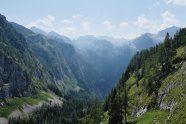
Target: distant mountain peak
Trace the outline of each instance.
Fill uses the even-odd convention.
[[[179,29],[180,31],[180,27],[174,26],[170,26],[172,27],[169,27],[159,32],[158,31],[158,35],[164,37],[165,35],[166,37],[167,31],[172,38]]]
[[[59,37],[57,38],[61,37],[61,35],[54,31],[51,31],[47,34],[50,36]]]
[[[72,42],[71,41],[69,38],[54,31],[52,31],[47,34],[48,36],[58,38],[63,40],[68,43]]]
[[[45,35],[46,35],[48,34],[44,31],[34,26],[29,29],[31,30],[35,33]]]

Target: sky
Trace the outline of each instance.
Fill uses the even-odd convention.
[[[69,37],[70,38],[76,38],[85,35],[106,36],[118,38],[123,38],[130,39],[138,36],[141,34],[148,32],[152,33],[156,33],[161,30],[174,25],[181,27],[186,27],[186,17],[184,13],[186,12],[186,0],[0,0],[0,13],[6,16],[9,21],[15,22],[29,28],[35,26],[47,32],[54,31],[58,33]]]

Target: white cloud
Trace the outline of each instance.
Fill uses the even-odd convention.
[[[106,26],[110,26],[111,24],[111,22],[109,21],[104,21],[102,24]]]
[[[37,26],[36,22],[30,22],[26,27],[28,28],[35,27]]]
[[[119,22],[121,23],[115,24],[108,20],[103,21],[103,22],[96,27],[95,26],[97,25],[93,25],[92,20],[90,20],[84,16],[82,15],[75,15],[70,19],[64,19],[58,22],[58,20],[53,16],[49,15],[40,19],[38,19],[29,23],[27,27],[29,28],[33,26],[35,26],[47,32],[54,31],[59,33],[60,34],[75,38],[82,35],[86,35],[90,34],[97,35],[118,36],[122,36],[121,37],[124,35],[129,38],[134,37],[134,30],[138,29],[137,30],[135,36],[140,32],[140,33],[145,32],[150,32],[155,33],[158,31],[171,26],[173,25],[177,25],[178,23],[178,19],[177,21],[175,15],[168,11],[164,11],[166,12],[161,13],[158,20],[153,20],[148,18],[144,15],[142,15],[138,16],[136,20],[133,24],[135,24],[129,26],[129,22],[123,21]],[[126,28],[128,30],[123,30]]]
[[[30,28],[34,26],[38,28],[47,32],[54,31],[60,33],[60,34],[69,36],[73,35],[77,33],[77,30],[75,26],[72,26],[73,22],[74,21],[68,20],[66,19],[61,21],[61,23],[57,23],[54,16],[49,15],[45,17],[29,23],[27,27]]]
[[[127,27],[129,25],[128,22],[120,22],[119,26],[122,27]]]
[[[91,23],[87,21],[82,21],[81,23],[80,21],[80,26],[81,24],[83,31],[82,29],[81,34],[88,35],[96,35],[96,33],[92,31],[91,27]]]
[[[90,31],[90,27],[91,27],[89,22],[87,21],[82,21],[80,24],[83,28],[85,31]]]
[[[145,15],[142,15],[137,18],[137,21],[134,22],[134,25],[141,29],[144,29],[151,32],[155,32],[156,30],[156,24],[150,20],[145,17]]]
[[[41,19],[36,20],[36,21],[29,23],[27,27],[30,28],[34,26],[46,31],[47,32],[51,30],[54,30],[53,25],[54,25],[55,17],[50,15],[47,16]]]
[[[169,12],[170,11],[166,11],[160,14],[161,18],[162,19],[158,22],[151,20],[145,17],[147,16],[143,15],[142,15],[137,18],[137,21],[134,22],[134,25],[138,27],[141,30],[145,30],[146,32],[150,31],[148,32],[154,33],[166,28],[171,26],[176,25],[178,24],[178,20],[176,20],[175,15]]]
[[[172,4],[182,6],[186,6],[186,0],[166,0],[164,1],[168,4]]]
[[[178,22],[175,17],[176,16],[168,11],[165,11],[165,12],[161,14],[162,20],[163,18],[163,24],[162,22],[161,27],[162,29],[173,25],[176,25]]]
[[[115,28],[115,24],[114,26],[110,21],[106,20],[103,22],[102,23],[106,28],[111,29]]]
[[[73,24],[73,21],[65,19],[66,20],[62,20],[61,23],[64,24]]]
[[[87,18],[83,15],[73,15],[72,18],[77,20],[82,19],[84,19]]]
[[[34,26],[46,32],[54,31],[60,34],[65,35],[71,38],[73,37],[77,37],[81,35],[96,34],[92,31],[91,27],[91,23],[85,18],[84,17],[86,16],[78,15],[74,15],[74,20],[70,19],[65,19],[59,22],[55,18],[55,17],[50,15],[45,17],[44,17],[31,22],[26,26],[29,28],[30,28]]]
[[[67,27],[68,26],[64,27],[63,27],[59,29],[58,30],[59,33],[67,36],[71,36],[69,35],[72,34],[70,35],[75,34],[77,33],[77,29],[74,27],[69,27],[71,26]]]

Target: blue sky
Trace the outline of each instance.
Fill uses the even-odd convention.
[[[186,10],[186,0],[0,0],[0,13],[6,16],[8,20],[18,23],[27,27],[35,26],[44,30],[48,32],[52,30],[67,36],[71,38],[77,38],[78,36],[85,35],[108,36],[116,37],[131,38],[135,37],[143,33],[148,32],[155,33],[167,27],[174,25],[182,27],[186,27],[186,17],[184,13]]]

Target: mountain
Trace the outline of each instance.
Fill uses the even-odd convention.
[[[111,44],[115,46],[119,46],[126,45],[128,42],[128,40],[123,38],[116,38],[105,36],[99,36],[101,37],[97,37],[100,39],[110,41],[108,42],[113,43]]]
[[[119,80],[118,80],[122,73],[127,67],[132,57],[136,52],[155,46],[160,43],[164,40],[165,36],[160,36],[157,34],[146,33],[132,40],[128,41],[122,39],[124,43],[118,43],[113,39],[115,38],[101,37],[96,37],[92,35],[82,36],[77,39],[72,41],[71,43],[79,54],[79,58],[82,58],[88,65],[89,66],[85,68],[86,70],[85,76],[90,83],[94,90],[92,91],[97,93],[100,97],[105,98],[111,90],[116,84]],[[172,32],[171,31],[172,27],[164,30]],[[106,38],[107,40],[103,39]],[[111,40],[113,41],[108,41]]]
[[[50,37],[54,39],[56,39],[57,37],[58,40],[61,39],[66,42],[69,43],[72,41],[67,37],[63,35],[61,35],[56,32],[52,31],[47,33],[44,31],[36,27],[31,27],[30,30],[26,30],[29,31],[31,31],[37,34],[39,34]],[[26,35],[25,33],[24,35]]]
[[[159,41],[160,43],[160,41],[157,36],[156,38],[155,35],[149,33],[145,33],[147,34],[144,34],[131,41],[131,46],[133,47],[138,51],[148,48],[149,48],[156,45]]]
[[[30,30],[23,27],[14,23],[11,24],[16,28],[16,30],[23,35],[26,39],[28,44],[33,52],[52,75],[53,80],[57,82],[58,87],[65,92],[69,91],[68,90],[78,89],[82,87],[89,90],[97,95],[101,98],[105,98],[107,95],[115,85],[121,75],[123,70],[125,70],[130,60],[135,52],[154,46],[160,42],[160,39],[157,35],[148,33],[144,34],[137,38],[125,44],[119,45],[114,45],[113,43],[114,41],[108,41],[109,39],[113,40],[113,38],[107,38],[108,40],[102,38],[89,35],[80,37],[77,39],[72,41],[68,38],[57,33],[52,31],[47,34],[45,33],[40,33],[42,30],[35,28],[38,31],[35,33]]]
[[[1,91],[1,95],[0,97],[4,99],[4,98],[11,97],[26,96],[36,94],[38,90],[42,90],[51,85],[52,85],[52,82],[51,77],[44,67],[39,61],[32,51],[30,50],[25,38],[14,29],[13,27],[6,19],[3,15],[0,15],[0,44],[1,42],[0,48],[1,46],[0,53],[0,75]]]
[[[54,80],[55,84],[59,89],[65,93],[67,93],[72,90],[78,90],[82,88],[83,86],[84,88],[86,87],[83,80],[83,75],[82,71],[81,66],[77,57],[75,50],[71,45],[67,43],[62,39],[57,38],[46,35],[37,34],[29,33],[32,30],[27,29],[24,27],[15,23],[12,23],[12,24],[18,32],[25,36],[25,37],[30,48],[40,61],[46,68],[51,75],[53,80]],[[79,86],[80,84],[82,87]]]
[[[79,37],[78,39],[72,40],[55,32],[46,33],[36,27],[31,30],[12,22],[8,22],[4,16],[0,14],[0,106],[0,123],[3,118],[11,123],[47,123],[45,122],[56,123],[60,122],[65,124],[78,123],[85,115],[85,124],[90,117],[99,118],[95,121],[108,121],[112,123],[126,119],[123,116],[128,116],[130,122],[137,122],[142,120],[152,114],[157,116],[151,116],[151,119],[162,122],[166,118],[170,111],[170,116],[174,119],[168,119],[167,122],[175,123],[185,111],[184,109],[178,113],[177,109],[184,108],[185,99],[185,77],[185,29],[180,30],[172,40],[171,36],[167,35],[163,44],[160,44],[162,36],[147,33],[131,41],[127,41],[123,44],[114,44],[116,39],[107,37],[107,38],[91,36],[91,35]],[[101,111],[101,104],[97,98],[93,101],[92,96],[95,95],[103,99],[111,92],[111,93],[106,99],[104,106],[104,115]],[[95,116],[88,112],[98,112]],[[89,123],[96,123],[91,118]],[[127,71],[122,75],[123,70]],[[135,117],[143,115],[140,118]],[[118,80],[121,75],[121,80]],[[116,85],[117,81],[120,84]]]
[[[169,33],[169,34],[172,38],[180,28],[176,27],[177,26],[174,26],[167,28],[161,31],[160,31],[156,34],[147,33],[143,34],[140,36],[130,41],[129,41],[131,46],[137,50],[138,51],[148,48],[152,47],[162,42],[164,39],[167,33]]]
[[[92,88],[93,92],[97,94],[100,98],[105,98],[110,91],[115,85],[122,73],[123,69],[125,69],[135,51],[129,47],[127,46],[116,46],[109,42],[109,41],[98,38],[94,36],[83,36],[73,41],[72,44],[76,49],[77,53],[79,53],[79,58],[81,58],[87,65],[85,68],[86,73],[85,74],[87,79],[90,83],[90,87]]]
[[[175,26],[174,26],[167,28],[159,32],[158,33],[159,36],[164,37],[165,37],[167,33],[167,31],[172,38],[176,33],[176,32],[180,30],[180,28]]]
[[[47,33],[40,29],[34,26],[35,27],[31,27],[30,30],[37,34],[47,35]]]
[[[56,111],[61,113],[61,123],[74,123],[78,121],[76,120],[84,114],[79,114],[88,104],[92,96],[92,95],[86,85],[89,83],[84,80],[83,68],[82,64],[76,54],[74,47],[71,45],[58,38],[53,38],[47,35],[37,34],[30,30],[22,26],[15,23],[9,22],[6,19],[3,15],[0,15],[0,83],[0,122],[5,122],[16,123],[17,119],[19,118],[23,119],[28,117],[34,115],[34,112],[43,111],[47,109]],[[49,120],[53,122],[60,118],[56,116]]]
[[[64,40],[64,42],[69,43],[74,47],[78,57],[80,59],[84,66],[84,79],[88,82],[87,86],[90,90],[101,98],[105,98],[111,90],[119,80],[118,80],[122,73],[126,68],[132,57],[137,51],[140,51],[144,49],[152,47],[162,42],[165,37],[166,36],[160,36],[157,34],[146,33],[130,41],[128,41],[124,39],[116,39],[108,37],[96,37],[92,35],[90,35],[82,36],[77,39],[71,40],[65,37],[60,35],[55,32],[50,32],[50,36],[59,38]],[[165,31],[170,31],[171,27],[169,30],[169,28]]]
[[[104,110],[105,112],[103,116],[102,123],[127,123],[166,123],[173,124],[177,123],[180,124],[185,123],[185,118],[186,106],[185,108],[186,100],[186,81],[186,42],[186,27],[177,33],[173,39],[171,37],[168,33],[166,36],[164,42],[155,46],[137,53],[132,59],[129,65],[126,70],[123,74],[118,85],[114,88],[109,96],[106,100],[104,106]]]
[[[61,35],[53,31],[52,31],[47,34],[47,35],[51,37],[61,39],[67,43],[70,43],[71,41],[68,37]]]
[[[29,35],[34,35],[35,33],[31,30],[27,30],[26,28],[22,28],[24,27],[13,22],[9,22],[13,25],[13,27],[18,30],[22,33],[22,35],[27,37]],[[34,28],[34,27],[33,26],[33,28]]]

